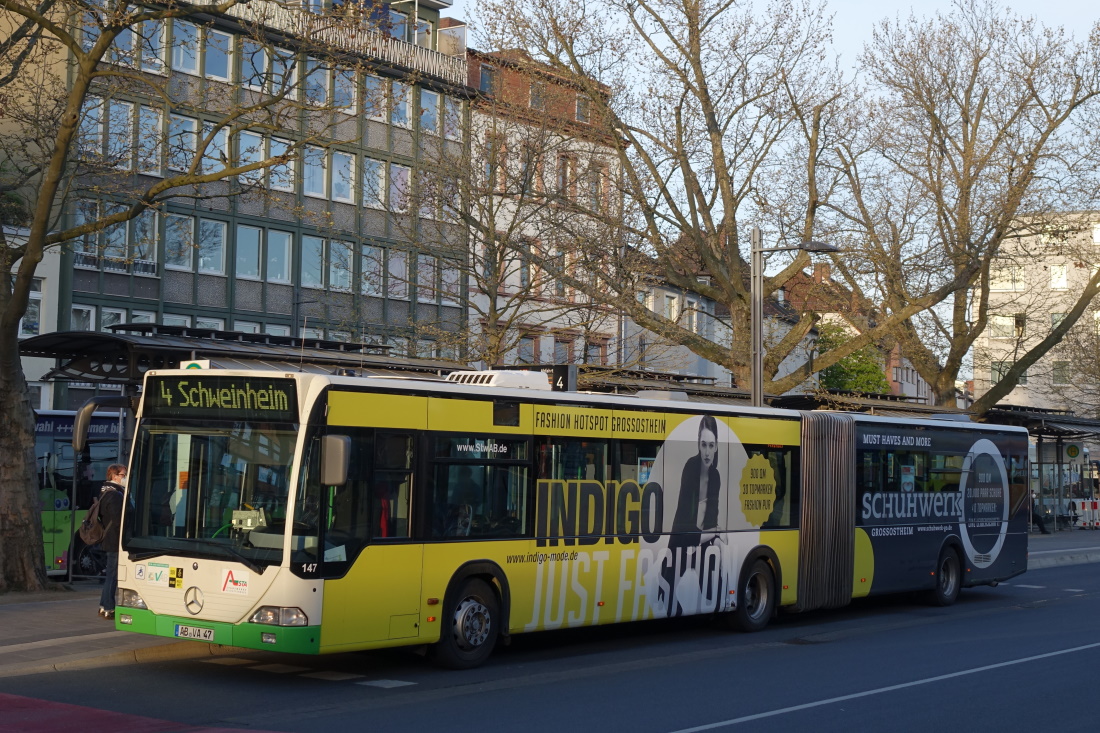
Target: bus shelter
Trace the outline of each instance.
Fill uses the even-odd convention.
[[[336,373],[343,375],[383,375],[438,379],[464,366],[451,361],[400,357],[385,345],[357,343],[146,324],[123,324],[105,332],[74,331],[49,333],[20,341],[20,355],[53,359],[56,364],[44,379],[67,386],[72,410],[41,410],[36,420],[36,450],[47,567],[51,574],[66,573],[70,578],[96,576],[102,572],[102,559],[95,548],[84,547],[76,534],[76,525],[96,497],[110,463],[126,463],[134,430],[133,415],[146,371],[179,368],[184,364],[209,369],[276,369],[289,372]]]

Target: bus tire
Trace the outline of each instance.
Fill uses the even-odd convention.
[[[469,669],[479,666],[489,658],[500,635],[500,626],[502,619],[499,602],[495,593],[488,583],[478,578],[470,578],[464,582],[453,598],[448,598],[441,619],[444,625],[440,639],[432,648],[432,656],[438,665],[451,669]]]
[[[936,580],[935,585],[928,595],[928,599],[931,605],[940,606],[950,606],[957,600],[961,588],[962,580],[961,563],[957,551],[951,547],[945,547],[941,552],[936,568]]]
[[[730,621],[733,627],[744,632],[754,632],[762,630],[767,626],[774,612],[776,603],[776,588],[774,572],[768,562],[757,558],[739,580],[737,596],[738,600],[736,609],[731,614]]]

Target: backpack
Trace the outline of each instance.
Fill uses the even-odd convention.
[[[80,525],[78,532],[81,539],[85,544],[90,546],[100,543],[106,535],[108,527],[104,525],[99,513],[102,494],[95,498]]]

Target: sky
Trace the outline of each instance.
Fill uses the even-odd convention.
[[[918,3],[911,0],[828,0],[828,8],[834,15],[834,50],[840,57],[844,65],[852,64],[865,43],[870,40],[873,26],[883,18],[907,17],[915,7],[917,16],[930,15],[939,10],[948,11],[952,4],[951,0],[924,0]],[[1018,0],[1004,3],[1021,15],[1034,16],[1047,26],[1062,26],[1079,38],[1083,38],[1100,17],[1100,6],[1093,0]],[[469,11],[477,0],[454,0],[454,6],[443,15],[469,21]]]

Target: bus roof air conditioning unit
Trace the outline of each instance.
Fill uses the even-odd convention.
[[[495,370],[491,371],[458,371],[447,375],[446,381],[469,385],[514,388],[548,391],[552,388],[546,375],[539,371],[509,370]]]

